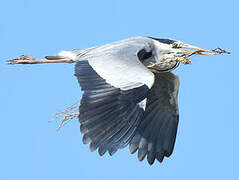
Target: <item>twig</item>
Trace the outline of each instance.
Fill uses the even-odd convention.
[[[214,53],[219,54],[225,53],[226,54],[231,54],[231,52],[224,50],[218,47],[218,48],[212,50],[212,52],[216,52]]]
[[[54,116],[54,120],[61,119],[61,122],[57,129],[58,130],[62,129],[61,128],[72,120],[79,117],[79,102],[75,103],[75,104],[71,106],[66,108],[63,112],[57,113],[52,116]]]
[[[156,63],[152,63],[147,66],[149,68],[151,68],[155,66],[162,65],[162,64],[174,62],[174,61],[183,63],[184,64],[191,64],[191,60],[189,59],[188,58],[194,55],[215,55],[224,54],[222,53],[226,54],[230,54],[232,52],[229,52],[220,48],[217,48],[209,51],[211,51],[211,53],[206,53],[201,50],[191,51],[185,50],[185,54],[183,56],[179,57],[175,57],[166,59],[162,61]]]

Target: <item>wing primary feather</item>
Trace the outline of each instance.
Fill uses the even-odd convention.
[[[141,137],[139,133],[136,133],[136,134],[132,139],[130,142],[130,146],[129,147],[131,155],[132,154],[136,152],[138,148]]]
[[[152,84],[155,76],[137,60],[135,64],[131,62],[135,62],[130,58],[131,61],[111,60],[102,61],[89,59],[88,61],[80,61],[76,63],[75,70],[75,74],[81,87],[84,92],[79,110],[80,112],[79,121],[81,124],[81,130],[84,134],[83,139],[83,143],[90,143],[90,150],[94,151],[98,148],[99,155],[103,155],[107,150],[111,156],[119,149],[124,147],[133,141],[132,139],[135,135],[138,126],[143,116],[143,110],[138,103],[145,99]],[[104,68],[108,61],[112,62],[113,64],[116,62],[118,68],[111,71],[107,70],[108,67]],[[115,76],[115,73],[120,73],[128,72],[128,75],[123,77]],[[128,66],[127,62],[130,62],[133,66]],[[147,151],[147,145],[145,145],[143,149]],[[130,75],[129,67],[133,70]],[[133,78],[132,82],[128,81],[129,78]],[[110,77],[108,76],[108,72],[112,73]],[[134,74],[137,73],[140,68],[140,74]],[[125,81],[121,80],[125,78]],[[114,67],[113,65],[109,67]],[[138,76],[138,78],[134,77]]]

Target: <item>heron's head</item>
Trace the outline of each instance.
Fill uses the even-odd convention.
[[[181,57],[188,58],[193,55],[215,55],[217,52],[214,50],[210,50],[187,44],[183,42],[171,39],[161,39],[151,38],[155,41],[156,41],[155,45],[157,54],[159,56],[161,56],[161,58],[159,57],[161,60],[169,58],[177,57]]]
[[[199,47],[184,43],[183,42],[171,39],[160,39],[149,37],[153,40],[154,48],[150,55],[152,55],[151,57],[147,54],[141,57],[148,57],[146,58],[140,58],[145,66],[146,66],[150,69],[155,71],[160,72],[170,71],[176,68],[180,62],[184,64],[190,64],[192,60],[189,60],[189,57],[193,55],[213,55],[222,53],[222,51],[204,49]]]

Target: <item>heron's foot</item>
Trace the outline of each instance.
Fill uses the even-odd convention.
[[[21,55],[19,59],[22,60],[34,60],[36,59],[30,56],[24,55],[22,55],[22,57]]]
[[[11,60],[8,60],[7,63],[10,64],[19,64],[17,63],[22,62],[23,65],[25,61],[26,64],[28,61],[32,61],[36,60],[36,59],[30,56],[25,55],[21,55],[19,58],[15,58]]]

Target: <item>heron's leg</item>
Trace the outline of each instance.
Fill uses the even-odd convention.
[[[7,64],[34,64],[49,63],[72,63],[76,62],[70,59],[50,59],[52,60],[46,59],[36,59],[30,56],[22,55],[24,56],[20,56],[20,58],[16,58],[11,60],[6,61],[9,63]]]

